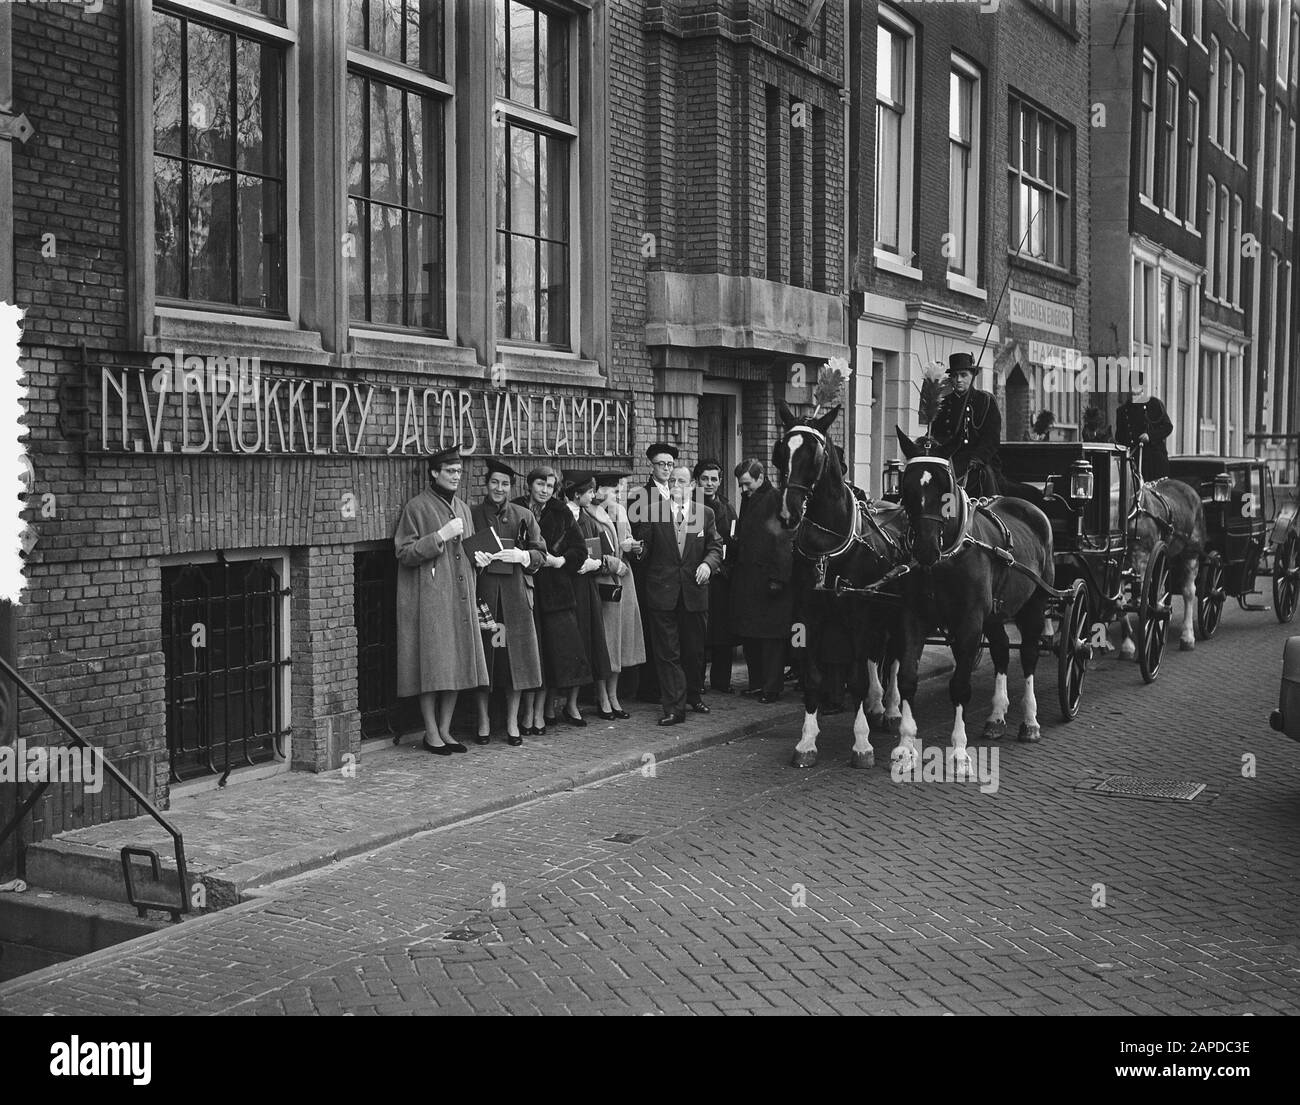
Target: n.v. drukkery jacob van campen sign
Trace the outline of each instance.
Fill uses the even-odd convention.
[[[427,387],[270,376],[261,371],[255,359],[242,359],[180,371],[163,356],[150,368],[100,367],[98,447],[104,451],[155,454],[417,456],[431,454],[459,441],[466,452],[507,456],[625,456],[632,451],[632,401],[627,397],[522,393],[516,389]]]

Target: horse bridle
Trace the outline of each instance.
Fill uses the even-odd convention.
[[[965,490],[957,480],[950,460],[939,456],[922,455],[909,459],[907,466],[915,464],[924,464],[940,466],[947,472],[953,495],[958,496],[961,504],[960,514],[961,522],[958,533],[953,542],[946,548],[940,546],[939,559],[942,563],[952,558],[962,551],[968,543],[969,529],[971,514],[971,502]],[[919,516],[919,520],[933,522],[940,526],[940,535],[950,518],[941,513],[923,512]]]

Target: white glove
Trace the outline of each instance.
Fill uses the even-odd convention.
[[[525,566],[529,564],[530,560],[530,556],[528,551],[524,549],[514,548],[503,550],[496,555],[496,559],[506,562]]]
[[[462,536],[464,532],[464,521],[458,517],[452,519],[437,531],[437,535],[445,542],[454,538]]]
[[[579,574],[587,574],[591,572],[600,570],[602,566],[600,559],[589,558],[584,561],[582,566],[579,570]]]

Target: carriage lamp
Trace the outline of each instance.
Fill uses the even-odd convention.
[[[1213,501],[1217,503],[1226,503],[1230,499],[1233,482],[1231,474],[1227,473],[1219,473],[1214,477],[1213,486]]]
[[[883,478],[883,498],[890,500],[897,500],[900,495],[900,483],[903,470],[903,465],[901,461],[895,458],[886,462]]]
[[[1091,501],[1094,491],[1094,473],[1090,462],[1084,459],[1079,459],[1072,463],[1070,478],[1070,497],[1077,501]]]

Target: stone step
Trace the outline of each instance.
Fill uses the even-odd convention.
[[[30,885],[25,892],[0,894],[0,982],[153,932],[170,922],[155,915],[143,920],[126,904],[47,890]]]
[[[25,854],[26,880],[31,886],[109,902],[127,903],[126,886],[119,853],[54,838],[28,846]],[[135,856],[131,860],[137,895],[156,901],[171,902],[181,900],[174,858],[168,853],[160,854],[160,881],[155,883],[149,861]]]

